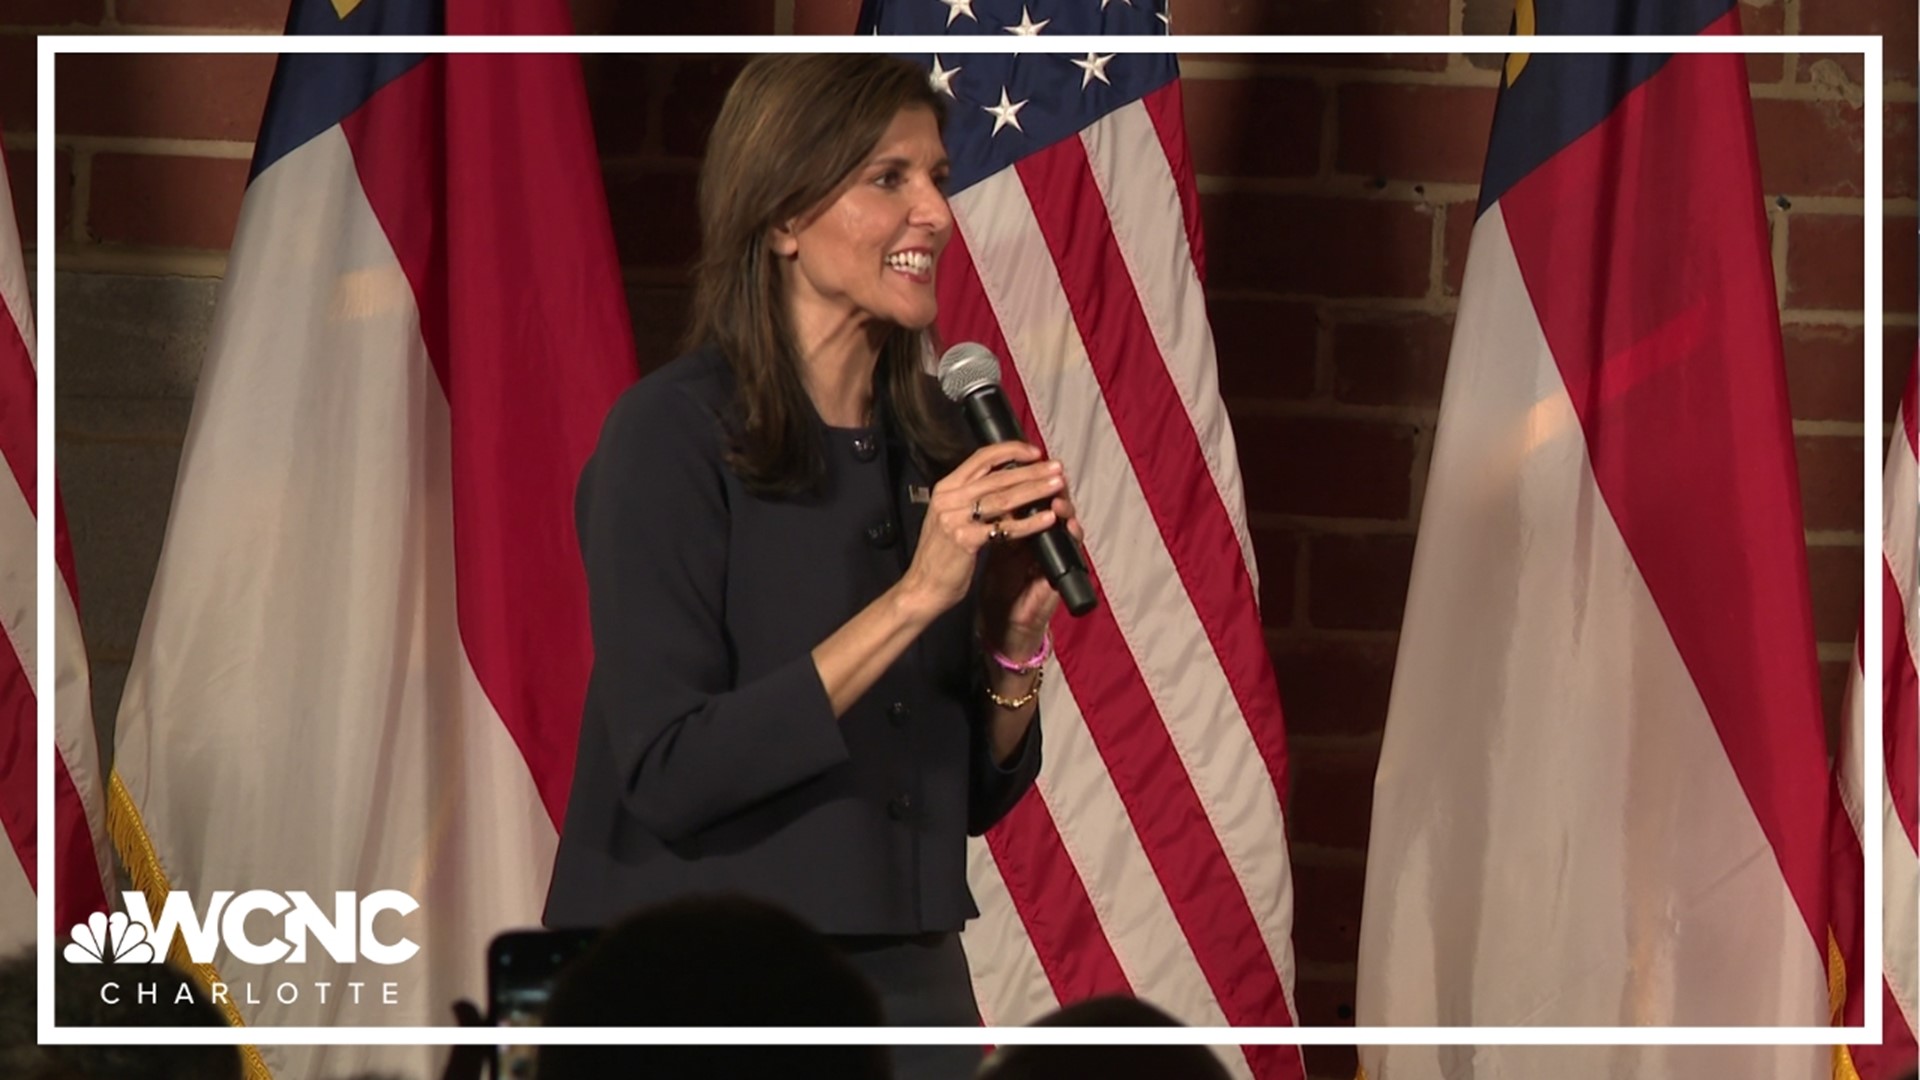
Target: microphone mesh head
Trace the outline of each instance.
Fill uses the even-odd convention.
[[[1001,381],[1000,365],[996,357],[985,347],[977,343],[968,342],[955,345],[946,351],[939,361],[937,373],[943,393],[952,400],[958,402],[985,386],[998,386]]]

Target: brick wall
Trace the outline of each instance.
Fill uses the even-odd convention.
[[[1290,728],[1300,1010],[1307,1024],[1349,1024],[1371,784],[1495,81],[1492,57],[1194,56],[1184,64],[1188,120],[1203,199],[1222,382],[1239,440],[1263,582],[1263,607]],[[61,62],[57,135],[60,298],[59,455],[78,556],[101,723],[113,712],[152,574],[192,390],[272,64],[265,57],[74,57]],[[1886,354],[1863,357],[1861,148],[1860,61],[1805,54],[1749,60],[1783,314],[1828,716],[1834,716],[1860,606],[1860,458],[1885,430],[1859,416],[1863,369],[1886,382],[1890,409],[1916,345],[1915,37],[1910,13],[1885,0],[1775,0],[1742,8],[1748,33],[1887,33],[1886,214]],[[683,268],[695,245],[690,214],[659,214],[659,206],[688,206],[706,128],[737,59],[588,57],[586,70],[642,361],[668,358],[686,306]],[[286,0],[15,0],[0,22],[0,123],[22,216],[33,213],[29,166],[34,147],[31,34],[38,29],[273,31]],[[1475,0],[1307,0],[1282,6],[1241,0],[1188,0],[1175,9],[1178,30],[1211,33],[1499,33],[1505,12]],[[578,27],[593,32],[846,32],[858,0],[711,0],[698,6],[575,0]],[[1314,1076],[1351,1076],[1351,1050],[1311,1051]]]

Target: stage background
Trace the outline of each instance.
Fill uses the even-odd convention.
[[[1263,586],[1262,607],[1289,728],[1300,1022],[1349,1025],[1371,789],[1452,321],[1496,85],[1497,57],[1209,57],[1184,59],[1187,115],[1206,219],[1211,309],[1225,395],[1236,429]],[[0,130],[30,262],[35,261],[33,150],[47,139],[56,147],[59,310],[40,317],[59,332],[57,447],[105,747],[160,547],[178,456],[273,61],[269,56],[73,57],[60,63],[57,133],[35,132],[32,36],[39,32],[277,32],[286,0],[9,0],[0,19]],[[1746,33],[1886,33],[1886,271],[1884,356],[1863,357],[1861,90],[1859,59],[1807,54],[1749,59],[1788,362],[1826,710],[1833,728],[1861,604],[1862,370],[1885,374],[1888,415],[1871,419],[1874,461],[1916,343],[1915,32],[1910,5],[1884,0],[1774,0],[1741,6]],[[690,56],[589,58],[585,65],[642,364],[670,359],[686,307],[684,268],[694,248],[693,188],[706,130],[738,59]],[[1178,0],[1175,33],[1503,33],[1511,4],[1478,0]],[[838,33],[852,29],[858,0],[707,0],[694,4],[575,0],[581,32]],[[1352,1077],[1350,1048],[1309,1049],[1314,1078]]]

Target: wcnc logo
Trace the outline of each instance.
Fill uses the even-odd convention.
[[[405,917],[420,906],[409,894],[396,890],[378,890],[362,899],[352,891],[335,892],[331,915],[306,892],[214,891],[203,913],[196,911],[191,895],[175,891],[166,897],[157,922],[152,916],[144,893],[122,893],[126,913],[94,913],[87,922],[73,926],[62,956],[70,963],[158,963],[164,959],[177,934],[194,964],[211,964],[221,944],[239,962],[259,965],[306,962],[309,942],[314,940],[335,962],[395,965],[411,959],[420,949],[412,939],[382,940],[376,933],[376,917],[389,911]],[[256,913],[280,917],[281,934],[262,942],[249,937],[248,918]]]

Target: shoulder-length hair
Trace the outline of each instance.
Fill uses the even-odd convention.
[[[944,131],[945,107],[921,68],[905,60],[882,55],[777,54],[754,58],[732,84],[711,133],[698,188],[703,247],[694,271],[694,293],[687,339],[689,348],[714,347],[724,355],[734,374],[735,403],[728,463],[751,491],[793,496],[816,491],[825,474],[821,443],[813,424],[813,411],[799,374],[797,345],[783,296],[777,257],[767,243],[774,226],[816,213],[838,194],[875,148],[902,108],[927,107]],[[928,471],[942,473],[966,454],[953,428],[942,420],[945,404],[925,367],[931,345],[925,332],[896,326],[883,342],[875,376],[876,411],[886,407],[889,422]]]

